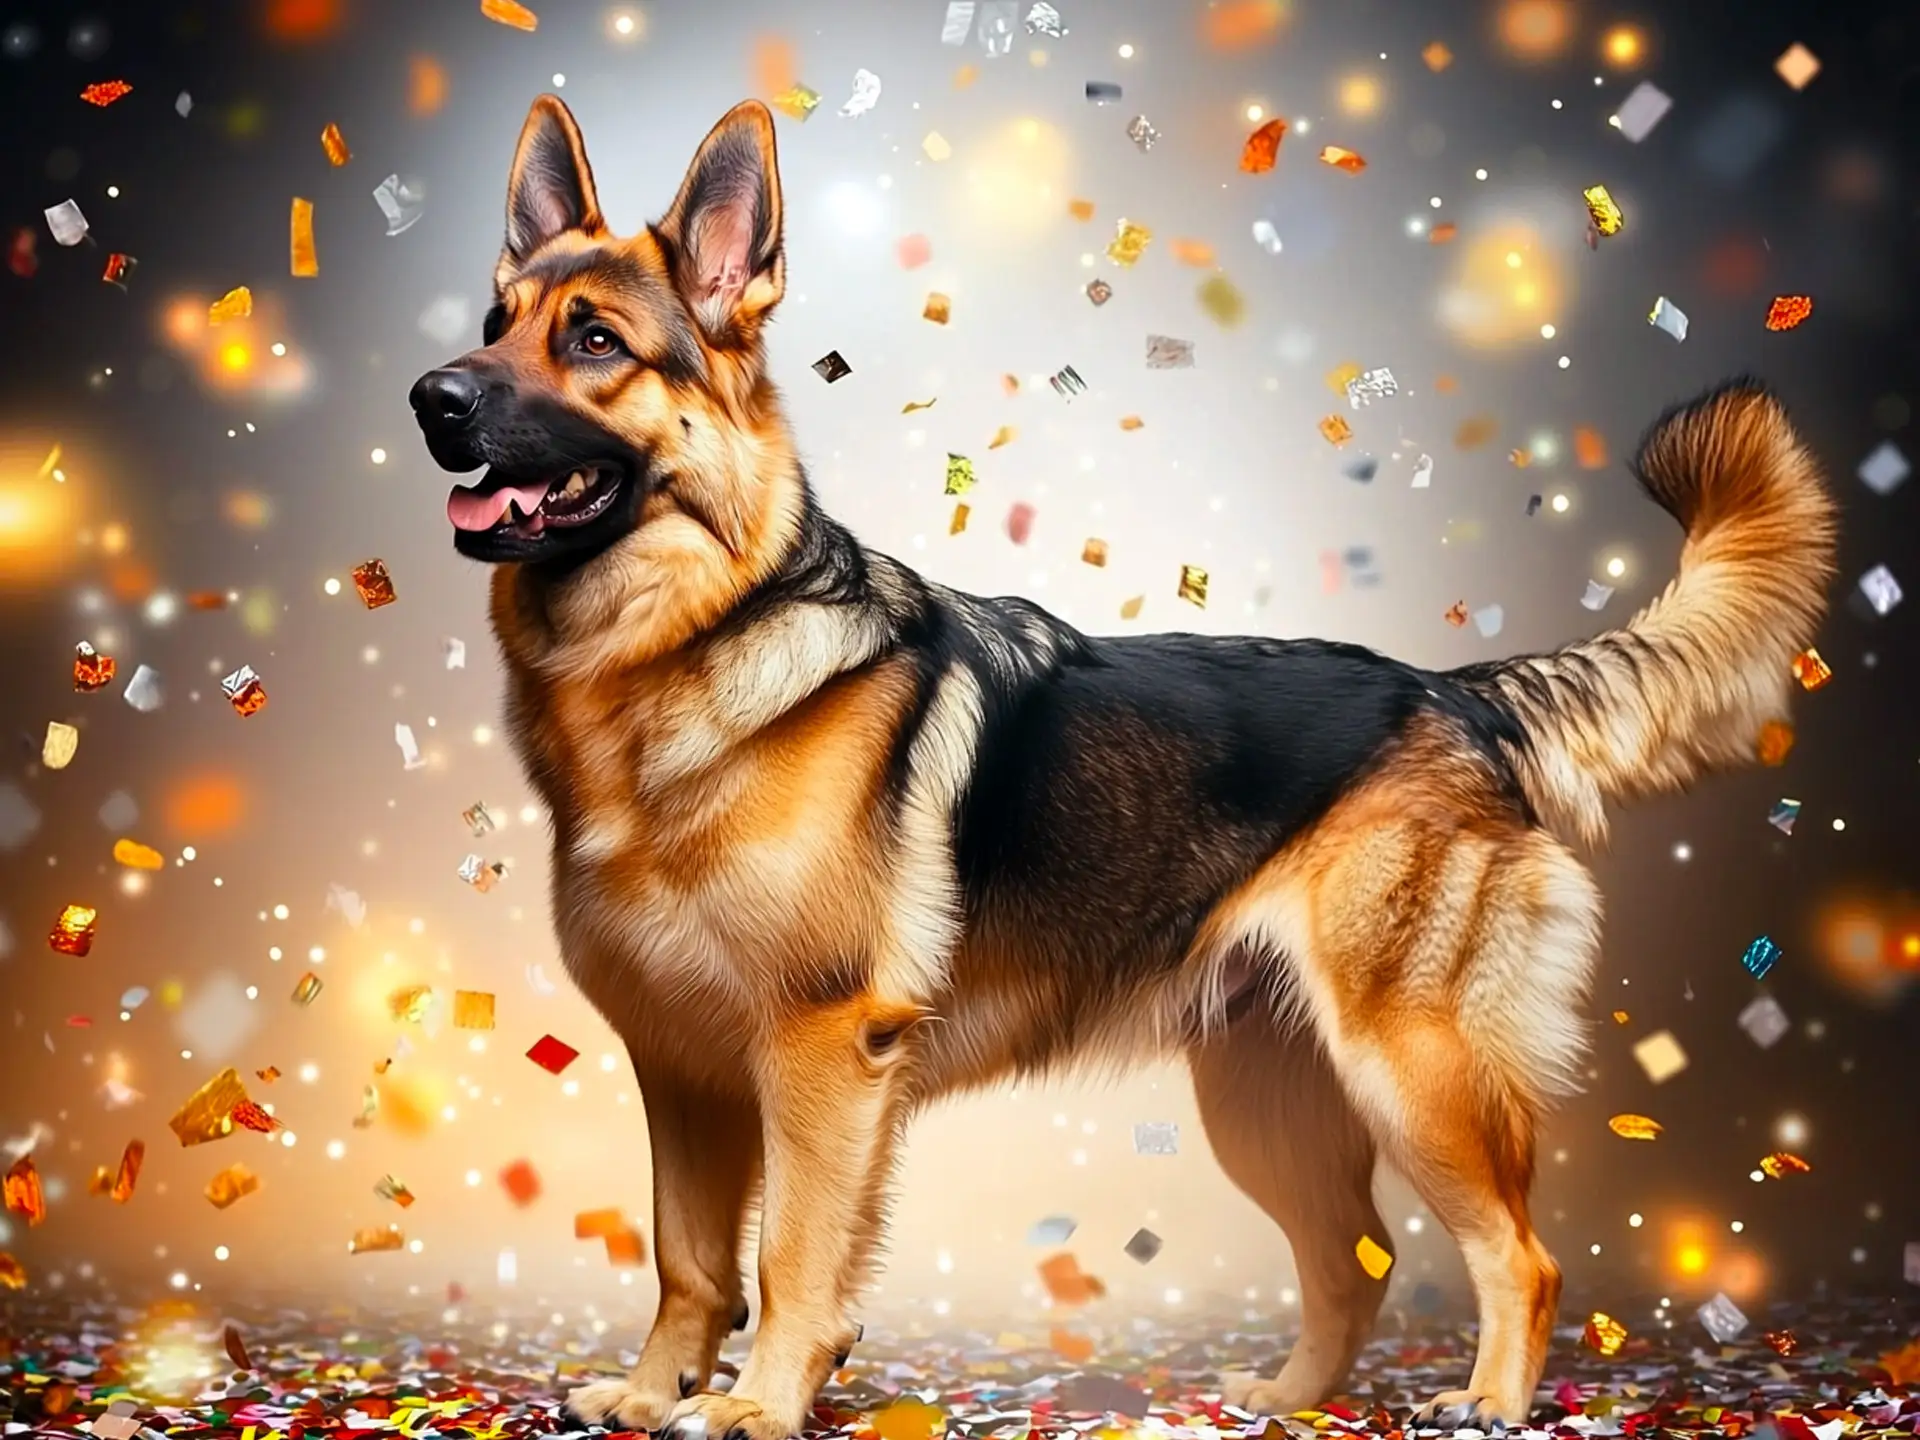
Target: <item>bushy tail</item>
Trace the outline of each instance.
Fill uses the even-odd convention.
[[[1741,378],[1669,412],[1651,428],[1632,466],[1644,486],[1688,531],[1675,580],[1624,627],[1548,654],[1468,667],[1454,677],[1509,711],[1527,734],[1511,755],[1529,798],[1548,824],[1594,844],[1605,836],[1604,800],[1682,787],[1704,769],[1754,761],[1767,721],[1785,721],[1793,685],[1792,658],[1810,644],[1825,610],[1825,592],[1835,569],[1836,513],[1813,457],[1793,429],[1781,404],[1757,382]]]

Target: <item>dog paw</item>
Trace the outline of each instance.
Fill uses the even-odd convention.
[[[568,1415],[586,1424],[631,1431],[658,1431],[679,1401],[679,1396],[641,1389],[626,1379],[611,1379],[592,1383],[573,1390],[566,1399],[564,1408]]]
[[[1500,1398],[1464,1390],[1452,1390],[1442,1392],[1413,1412],[1412,1422],[1417,1425],[1428,1425],[1450,1430],[1465,1427],[1488,1430],[1498,1421],[1503,1425],[1520,1425],[1526,1422],[1531,1407],[1526,1403],[1503,1402]]]
[[[1316,1397],[1291,1394],[1276,1381],[1254,1373],[1238,1372],[1224,1372],[1219,1379],[1223,1403],[1250,1413],[1270,1416],[1290,1414],[1313,1407]]]
[[[791,1424],[765,1410],[755,1401],[715,1392],[702,1392],[678,1403],[667,1418],[661,1440],[788,1440],[799,1433],[800,1425]]]

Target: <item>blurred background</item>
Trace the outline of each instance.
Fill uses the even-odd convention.
[[[443,492],[405,405],[415,375],[479,342],[513,142],[530,100],[556,90],[583,124],[606,213],[624,231],[660,215],[707,127],[743,96],[778,97],[790,289],[769,343],[803,455],[826,505],[866,540],[951,585],[1030,596],[1092,632],[1172,629],[1338,637],[1438,668],[1562,643],[1623,621],[1667,582],[1680,539],[1622,464],[1662,407],[1742,370],[1778,388],[1826,465],[1845,514],[1842,571],[1819,647],[1833,680],[1800,700],[1787,760],[1624,812],[1596,865],[1610,902],[1587,1087],[1546,1132],[1536,1212],[1578,1292],[1753,1302],[1829,1289],[1895,1293],[1919,1223],[1914,979],[1920,968],[1914,600],[1878,615],[1856,586],[1878,564],[1917,587],[1915,436],[1920,19],[1909,5],[1566,0],[1058,0],[1057,23],[1035,5],[544,0],[530,32],[463,0],[0,4],[0,732],[0,1140],[38,1165],[49,1215],[1,1241],[39,1287],[109,1280],[126,1292],[393,1297],[467,1291],[649,1307],[653,1278],[573,1236],[575,1212],[616,1206],[650,1232],[646,1121],[615,1037],[567,986],[550,934],[543,818],[499,734],[500,674],[484,615],[485,572],[452,554]],[[1031,1320],[1043,1305],[1029,1227],[1061,1215],[1116,1317],[1222,1301],[1284,1318],[1294,1275],[1279,1233],[1216,1172],[1179,1070],[1151,1067],[1118,1086],[1013,1088],[944,1105],[913,1132],[878,1309]],[[1455,1249],[1399,1182],[1383,1173],[1397,1299],[1465,1294]],[[182,1148],[167,1119],[228,1065],[285,1127]],[[125,1205],[87,1190],[135,1138],[149,1149]],[[47,938],[66,905],[98,910],[90,954],[60,954]],[[311,201],[317,274],[291,274],[288,213]],[[110,684],[77,694],[70,671],[80,641],[117,662]],[[943,489],[950,452],[977,471],[964,532]],[[1657,1084],[1634,1048],[1664,1031],[1688,1063]],[[1274,118],[1287,127],[1271,170],[1242,169],[1248,138]],[[496,996],[493,1030],[454,1026],[455,990]],[[378,558],[398,598],[367,609],[352,571]],[[1584,190],[1603,185],[1625,222],[1591,238]],[[206,1187],[239,1163],[260,1188],[216,1209]],[[221,682],[248,665],[267,702],[243,717]],[[1190,368],[1150,367],[1150,334],[1192,342]],[[1353,408],[1346,381],[1385,367],[1397,391]],[[1177,1154],[1136,1153],[1141,1122],[1177,1124]],[[393,1223],[404,1248],[349,1256],[354,1232]],[[525,1056],[548,1034],[581,1053],[558,1075]],[[1762,934],[1785,953],[1762,982],[1741,961]],[[208,306],[244,285],[252,312],[211,326]],[[1768,329],[1775,297],[1811,298],[1797,327]],[[1124,223],[1152,233],[1133,263],[1108,254]],[[1651,1143],[1609,1130],[1622,1113],[1665,1127]],[[1120,1248],[1141,1227],[1165,1242],[1147,1265]],[[1207,571],[1204,608],[1179,596],[1183,565]],[[1660,300],[1687,317],[1684,339],[1648,320]],[[852,372],[831,385],[808,367],[833,350]],[[1767,1179],[1773,1151],[1812,1168]]]

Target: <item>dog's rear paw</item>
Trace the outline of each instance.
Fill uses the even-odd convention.
[[[657,1394],[640,1389],[625,1379],[597,1381],[573,1390],[566,1399],[564,1409],[569,1416],[585,1424],[632,1431],[658,1431],[680,1398],[676,1395]]]
[[[1498,1397],[1465,1390],[1453,1390],[1443,1392],[1413,1412],[1412,1424],[1452,1429],[1468,1426],[1484,1430],[1491,1429],[1497,1421],[1508,1426],[1526,1424],[1530,1407],[1524,1402],[1503,1401]]]
[[[1220,1376],[1222,1402],[1249,1413],[1267,1415],[1286,1415],[1313,1406],[1315,1398],[1289,1394],[1277,1381],[1253,1373],[1227,1372]]]

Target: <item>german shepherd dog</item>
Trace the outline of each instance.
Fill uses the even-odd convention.
[[[664,219],[625,239],[606,225],[575,119],[550,95],[534,103],[510,171],[505,242],[482,347],[419,379],[410,397],[434,460],[455,473],[491,467],[447,500],[458,553],[493,564],[490,617],[506,661],[510,734],[552,817],[554,925],[569,974],[627,1044],[645,1102],[654,1174],[659,1311],[631,1376],[576,1389],[567,1404],[581,1421],[724,1440],[782,1440],[807,1426],[816,1394],[858,1335],[852,1312],[874,1258],[903,1127],[934,1096],[1088,1061],[1109,1067],[1177,1053],[1189,1064],[1206,1133],[1226,1173],[1286,1230],[1301,1276],[1302,1335],[1276,1377],[1223,1376],[1231,1403],[1286,1414],[1334,1394],[1370,1329],[1386,1287],[1355,1256],[1361,1237],[1392,1246],[1370,1191],[1377,1157],[1404,1173],[1462,1249],[1479,1308],[1478,1356],[1465,1388],[1439,1393],[1422,1415],[1520,1423],[1528,1416],[1550,1338],[1560,1273],[1530,1224],[1528,1198],[1542,1109],[1579,1074],[1602,898],[1572,848],[1602,841],[1608,799],[1677,788],[1705,769],[1753,761],[1764,725],[1787,714],[1791,659],[1815,634],[1833,564],[1836,520],[1813,458],[1765,390],[1737,381],[1665,416],[1636,455],[1638,479],[1688,532],[1676,580],[1623,628],[1544,654],[1434,673],[1336,642],[1183,635],[1087,637],[1027,601],[958,594],[867,548],[817,507],[764,359],[763,330],[784,292],[783,209],[770,112],[742,103],[707,135]],[[745,1324],[742,1219],[757,1197],[761,1310],[750,1355],[728,1393],[707,1388],[724,1334]]]

